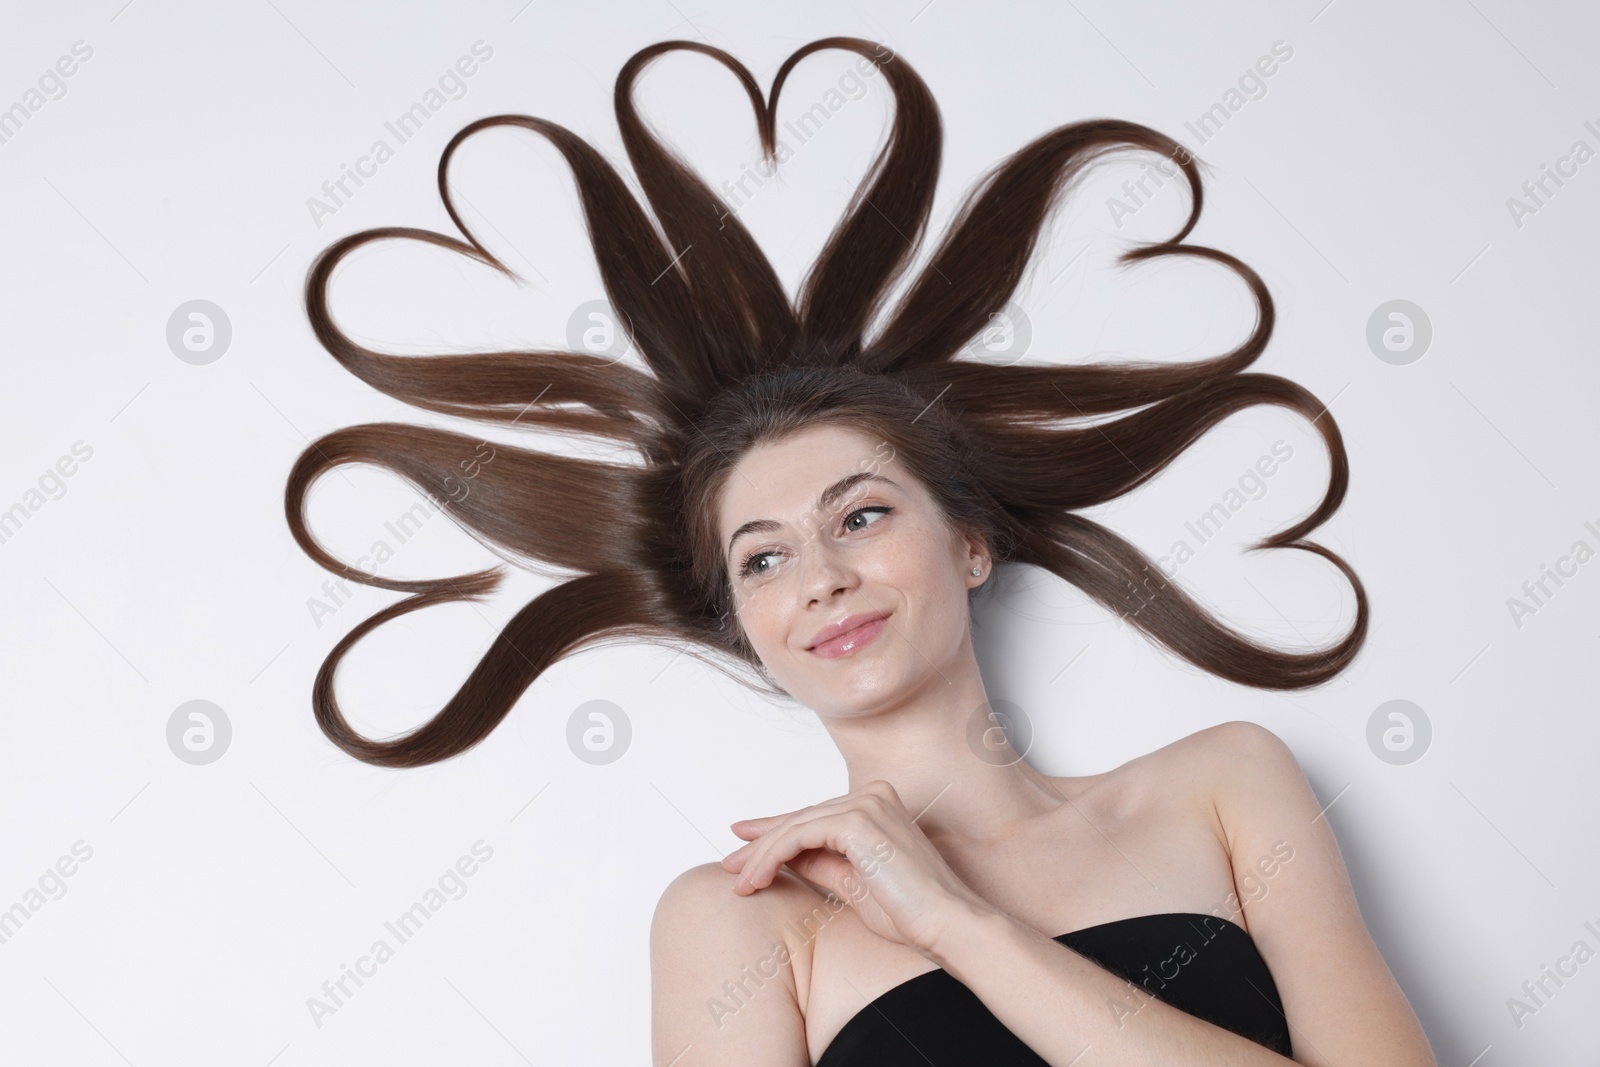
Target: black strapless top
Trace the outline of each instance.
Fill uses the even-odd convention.
[[[1195,1016],[1244,1036],[1286,1056],[1291,1056],[1290,1034],[1272,975],[1246,930],[1227,919],[1198,913],[1166,913],[1122,919],[1059,935],[1054,939],[1141,988],[1128,993],[1127,1009],[1134,1012],[1144,996],[1154,997]],[[1002,1024],[973,992],[943,969],[925,972],[889,989],[848,1020],[817,1062],[816,1067],[943,1067],[1040,1067],[1046,1062]]]

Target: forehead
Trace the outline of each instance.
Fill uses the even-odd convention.
[[[798,519],[812,507],[822,490],[844,476],[861,471],[886,474],[910,492],[916,489],[897,463],[892,445],[872,432],[844,426],[822,425],[796,431],[777,441],[753,448],[738,461],[725,484],[717,520],[723,537],[738,524],[754,519]],[[852,497],[867,491],[872,482],[853,490]]]

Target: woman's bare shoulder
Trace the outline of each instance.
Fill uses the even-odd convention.
[[[807,1063],[804,1014],[810,969],[810,945],[793,937],[796,916],[805,914],[823,898],[793,873],[780,869],[774,881],[757,893],[742,897],[732,891],[735,875],[713,861],[685,869],[666,886],[657,903],[650,930],[653,1047],[657,1063],[668,1063],[690,1043],[716,1046],[716,1057],[701,1062]]]
[[[1207,727],[1175,740],[1129,762],[1118,769],[1141,770],[1149,766],[1164,775],[1174,773],[1211,776],[1228,770],[1231,763],[1255,750],[1255,745],[1283,743],[1270,730],[1248,720],[1232,720]]]
[[[1250,721],[1232,720],[1198,730],[1131,759],[1109,771],[1082,779],[1056,779],[1064,787],[1074,782],[1078,791],[1089,792],[1083,786],[1093,784],[1093,794],[1104,798],[1101,802],[1125,811],[1147,811],[1175,803],[1201,811],[1220,833],[1215,811],[1215,797],[1265,746],[1282,746],[1282,742],[1270,731]]]
[[[732,886],[738,875],[723,867],[720,862],[708,862],[688,868],[673,879],[664,889],[657,903],[656,921],[713,914],[737,926],[763,928],[776,918],[779,925],[799,906],[817,901],[818,896],[814,889],[786,869],[780,868],[776,879],[759,893],[741,896],[733,892]]]
[[[774,881],[760,892],[741,897],[732,890],[737,875],[725,869],[720,862],[707,862],[684,870],[667,885],[659,897],[652,922],[652,947],[689,955],[708,948],[729,947],[707,944],[708,937],[748,947],[766,945],[783,938],[785,922],[817,898],[817,893],[790,872],[780,868]]]

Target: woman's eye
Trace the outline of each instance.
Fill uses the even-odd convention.
[[[762,575],[771,571],[772,567],[758,567],[759,562],[767,557],[782,554],[775,551],[764,551],[755,553],[745,558],[739,569],[739,577],[744,578]],[[849,532],[857,531],[872,523],[863,522],[859,525],[851,526],[852,521],[873,512],[886,514],[892,511],[893,507],[883,506],[869,506],[852,511],[843,521],[842,525]]]
[[[847,529],[851,529],[849,525],[851,521],[870,512],[880,512],[886,514],[893,509],[886,506],[869,506],[857,510],[853,512],[844,520],[844,524]],[[867,525],[871,523],[864,523],[860,526],[854,527],[853,529],[860,529]]]
[[[758,552],[744,558],[744,563],[739,564],[739,577],[757,576],[773,569],[768,566],[764,568],[758,568],[757,563],[772,555],[779,555],[775,552]]]

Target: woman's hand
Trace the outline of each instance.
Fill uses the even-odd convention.
[[[742,874],[734,890],[744,896],[771,884],[779,867],[786,864],[800,878],[851,903],[864,924],[877,935],[929,955],[945,930],[976,915],[996,910],[960,880],[919,828],[888,781],[872,781],[858,791],[787,814],[739,821],[730,826],[737,835],[750,840],[723,860],[724,869]]]

